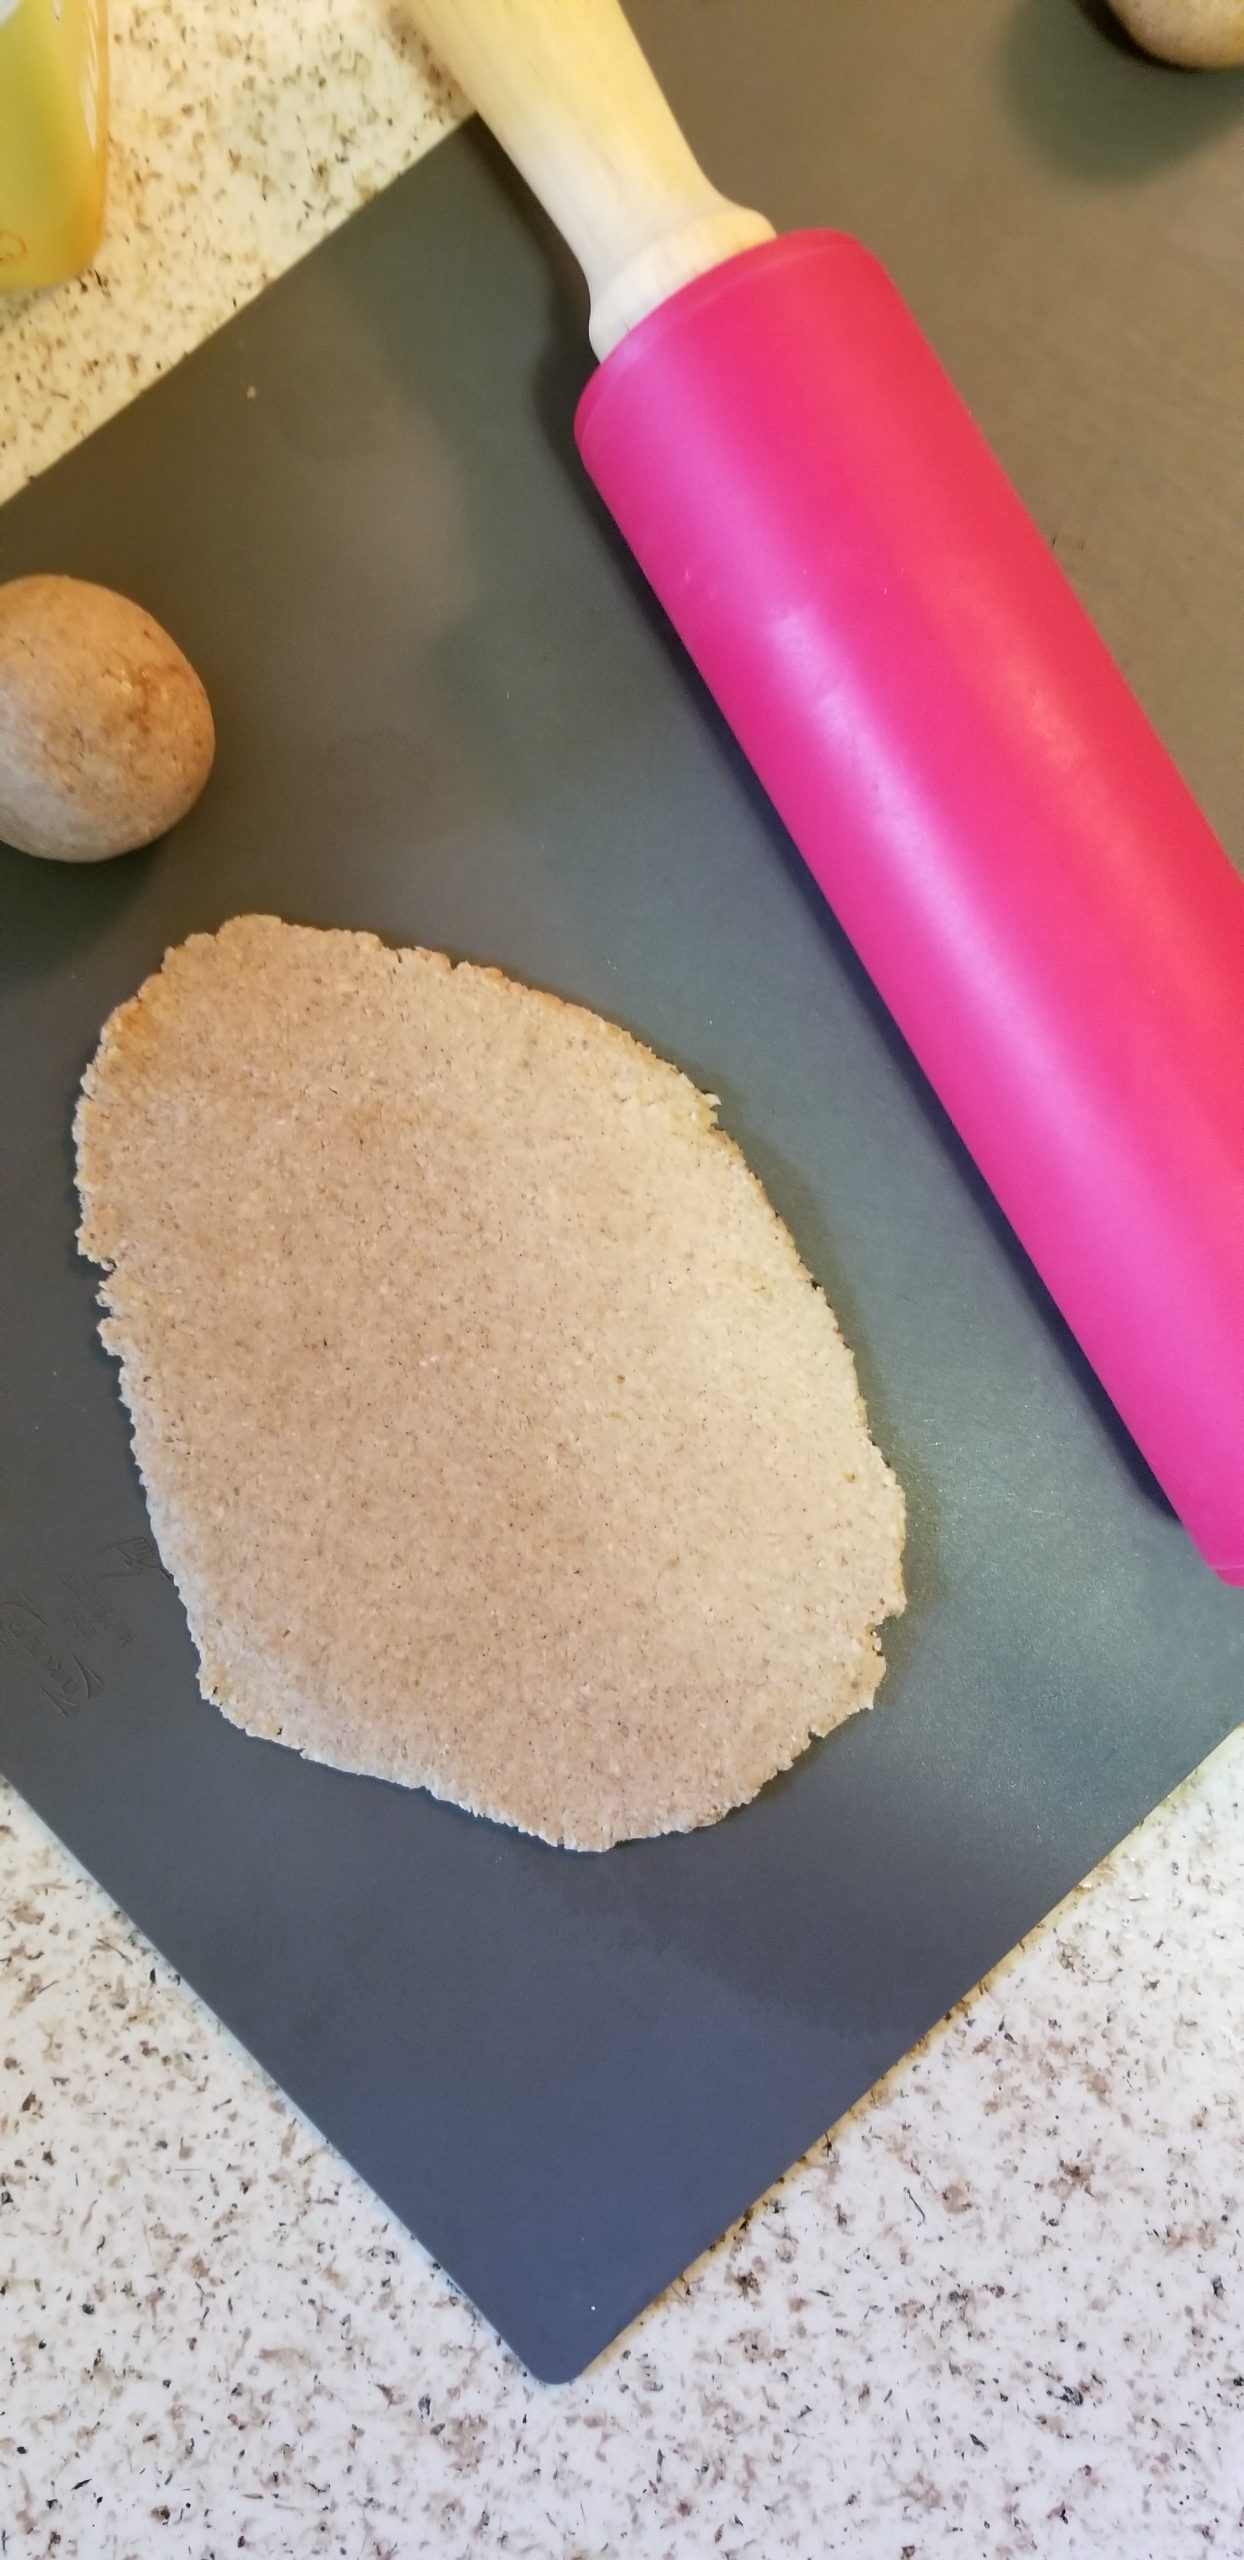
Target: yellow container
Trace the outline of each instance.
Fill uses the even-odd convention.
[[[0,289],[26,289],[53,283],[78,271],[92,257],[101,236],[104,212],[108,101],[106,0],[0,0]]]

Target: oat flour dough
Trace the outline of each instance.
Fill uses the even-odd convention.
[[[105,1267],[103,1340],[116,1355],[158,1543],[186,1604],[206,1695],[246,1729],[334,1765],[428,1788],[460,1805],[581,1850],[714,1821],[874,1695],[883,1667],[875,1630],[901,1606],[902,1492],[869,1436],[852,1362],[830,1310],[737,1148],[715,1127],[713,1102],[614,1024],[485,969],[356,934],[245,916],[182,945],[106,1025],[76,1115],[83,1251]]]

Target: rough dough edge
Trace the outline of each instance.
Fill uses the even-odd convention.
[[[906,1538],[906,1496],[902,1483],[872,1436],[854,1353],[846,1341],[837,1315],[739,1143],[718,1123],[719,1097],[700,1088],[686,1072],[613,1019],[576,1000],[512,976],[498,964],[458,958],[430,946],[392,943],[368,929],[292,925],[275,915],[256,910],[228,918],[214,931],[198,931],[165,948],[161,963],[107,1017],[79,1088],[72,1125],[80,1216],[75,1238],[80,1254],[98,1269],[99,1340],[117,1362],[131,1450],[158,1550],[182,1604],[196,1656],[200,1693],[247,1740],[265,1740],[311,1763],[349,1775],[417,1788],[469,1815],[577,1854],[598,1854],[633,1839],[683,1836],[714,1824],[756,1800],[809,1750],[857,1713],[873,1708],[886,1668],[880,1629],[905,1612],[907,1600],[903,1569]],[[100,1087],[109,1061],[182,954],[258,925],[317,939],[333,934],[381,953],[398,967],[406,957],[495,984],[544,1008],[591,1023],[594,1038],[604,1030],[620,1052],[658,1070],[688,1111],[688,1122],[728,1153],[764,1212],[794,1271],[819,1300],[850,1365],[853,1420],[871,1447],[898,1508],[894,1585],[889,1605],[862,1641],[858,1679],[825,1722],[811,1721],[805,1734],[763,1779],[707,1812],[671,1813],[656,1830],[620,1833],[603,1824],[598,1838],[532,1828],[501,1807],[438,1784],[434,1773],[404,1775],[373,1770],[248,1724],[219,1686],[226,1671],[196,1634],[198,1583],[179,1558],[180,1536],[175,1506],[148,1474],[140,1445],[140,1422],[129,1389],[138,1346],[125,1337],[107,1286],[125,1251],[125,1239],[104,1240],[97,1230],[104,1222],[90,1176],[89,1106],[104,1103]]]

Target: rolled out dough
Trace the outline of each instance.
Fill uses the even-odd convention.
[[[875,1630],[902,1605],[903,1495],[869,1436],[850,1352],[759,1184],[693,1084],[613,1024],[485,969],[356,934],[245,916],[184,944],[105,1025],[76,1120],[83,1251],[105,1268],[103,1340],[117,1356],[155,1533],[187,1608],[205,1694],[244,1728],[337,1766],[431,1789],[465,1807],[583,1850],[709,1822],[740,1803],[874,1694],[883,1668]]]

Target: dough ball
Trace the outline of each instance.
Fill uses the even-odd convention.
[[[211,710],[203,685],[174,640],[139,605],[102,587],[64,576],[30,576],[0,586],[0,840],[26,853],[60,861],[95,862],[149,843],[177,822],[197,800],[212,766],[215,741]]]
[[[1244,0],[1113,0],[1115,13],[1139,45],[1158,58],[1187,67],[1227,68],[1244,63]]]

